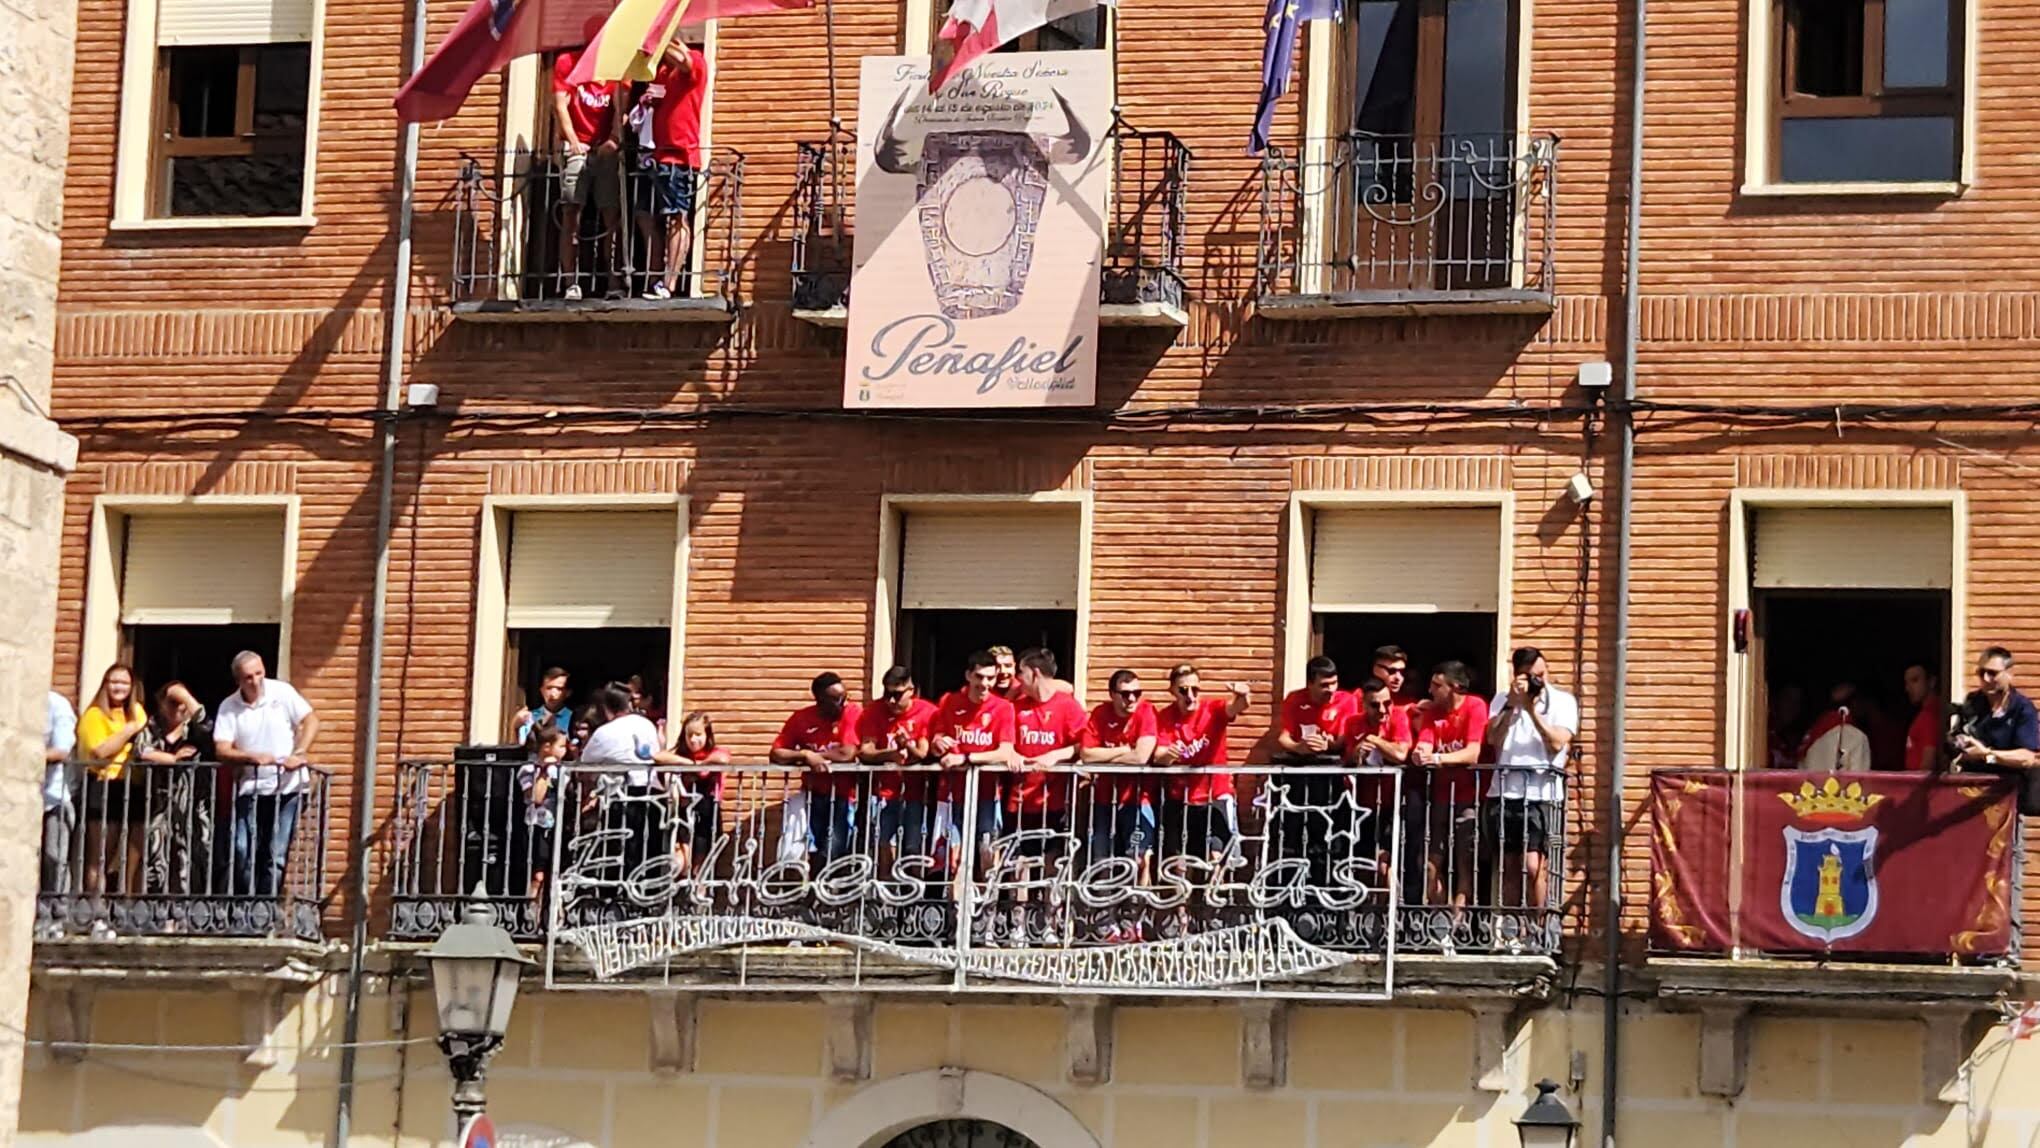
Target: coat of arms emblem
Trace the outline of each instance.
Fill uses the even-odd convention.
[[[1065,132],[1053,135],[1001,130],[931,132],[916,145],[899,136],[899,120],[919,84],[910,84],[891,108],[875,146],[874,164],[887,174],[916,176],[916,218],[937,303],[943,315],[952,319],[986,318],[1010,312],[1021,300],[1032,261],[1036,232],[1049,188],[1049,167],[1080,162],[1091,153],[1092,137],[1061,92],[1053,94],[1067,121]]]
[[[1879,907],[1875,852],[1879,834],[1876,826],[1864,824],[1883,795],[1866,794],[1859,783],[1843,784],[1831,776],[1820,787],[1804,782],[1798,791],[1779,795],[1794,811],[1796,823],[1782,828],[1786,856],[1779,903],[1786,924],[1801,935],[1828,944],[1860,934],[1872,924]]]

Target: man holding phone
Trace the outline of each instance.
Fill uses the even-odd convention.
[[[1498,768],[1488,790],[1486,840],[1500,847],[1500,905],[1536,908],[1546,905],[1549,878],[1545,863],[1550,837],[1561,824],[1564,773],[1579,723],[1579,707],[1575,696],[1548,682],[1546,660],[1537,648],[1525,645],[1512,653],[1513,677],[1508,691],[1495,697],[1485,739],[1494,747]]]

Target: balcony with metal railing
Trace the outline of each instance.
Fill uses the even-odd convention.
[[[1523,802],[1496,768],[1360,769],[1335,765],[1192,768],[1068,767],[1031,771],[729,766],[712,774],[674,767],[409,762],[401,767],[392,837],[390,941],[428,941],[478,895],[519,939],[543,946],[549,978],[568,983],[644,988],[1138,994],[1160,992],[1385,1000],[1408,962],[1486,964],[1509,976],[1544,976],[1560,946],[1566,832],[1563,802]]]
[[[454,229],[448,304],[456,318],[469,321],[608,322],[729,322],[736,311],[744,156],[720,147],[686,183],[615,156],[572,157],[560,152],[519,153],[501,171],[491,162],[467,156],[450,191]],[[667,274],[667,220],[685,220],[688,233],[673,274]]]
[[[1431,140],[1353,132],[1342,136],[1304,140],[1299,150],[1271,149],[1262,160],[1256,310],[1269,318],[1292,319],[1468,313],[1541,315],[1553,309],[1557,139],[1549,135],[1450,136]]]
[[[1192,153],[1177,136],[1165,131],[1142,131],[1116,118],[1107,134],[1112,172],[1101,276],[1100,325],[1107,326],[1181,328],[1187,322],[1185,264],[1187,187]],[[841,130],[824,140],[799,143],[793,221],[793,307],[796,317],[821,326],[840,327],[847,321],[854,247],[855,139]]]

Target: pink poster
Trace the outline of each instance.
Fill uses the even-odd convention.
[[[845,407],[946,408],[1085,406],[1095,403],[1100,262],[1109,179],[1110,55],[1102,50],[988,55],[939,92],[928,93],[929,58],[864,56],[861,68],[854,261],[848,322]]]

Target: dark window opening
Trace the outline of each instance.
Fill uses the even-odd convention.
[[[1314,613],[1313,624],[1316,651],[1332,657],[1339,669],[1342,689],[1355,689],[1371,674],[1374,650],[1387,645],[1401,646],[1408,654],[1408,671],[1404,689],[1407,700],[1427,698],[1430,670],[1441,661],[1456,660],[1466,663],[1474,680],[1470,693],[1490,700],[1495,689],[1494,672],[1498,637],[1497,616],[1488,612],[1382,613]]]
[[[219,704],[238,689],[232,671],[232,659],[241,651],[252,651],[262,656],[267,675],[288,681],[278,662],[280,626],[274,623],[241,623],[235,624],[127,625],[123,637],[125,657],[133,667],[151,709],[161,688],[172,681],[181,681],[213,717],[217,715]]]
[[[592,704],[597,692],[610,681],[625,682],[634,674],[641,677],[649,714],[656,720],[663,717],[672,632],[664,628],[583,628],[579,629],[512,629],[509,633],[506,679],[509,685],[503,715],[503,741],[508,742],[515,732],[513,720],[516,709],[540,705],[540,688],[543,672],[556,666],[569,673],[569,701],[576,713]]]
[[[295,216],[302,212],[309,87],[310,45],[294,43],[244,46],[183,46],[162,48],[159,63],[164,75],[158,112],[161,181],[154,192],[160,210],[172,216]]]
[[[1947,591],[1846,591],[1756,590],[1751,603],[1760,644],[1757,693],[1762,718],[1752,726],[1764,730],[1770,745],[1763,758],[1771,765],[1796,764],[1804,736],[1822,716],[1847,703],[1851,722],[1868,736],[1873,769],[1902,769],[1906,728],[1916,712],[1903,687],[1906,667],[1922,663],[1937,676],[1939,696],[1946,697],[1950,679],[1947,658],[1951,602]]]
[[[1804,0],[1798,6],[1798,22],[1793,55],[1795,92],[1817,96],[1863,96],[1864,4],[1859,0]]]
[[[1076,616],[1072,610],[1032,610],[904,609],[899,612],[895,655],[912,671],[920,695],[932,700],[963,684],[968,656],[975,651],[1003,644],[1017,653],[1036,645],[1055,653],[1060,676],[1073,679],[1074,667]]]

